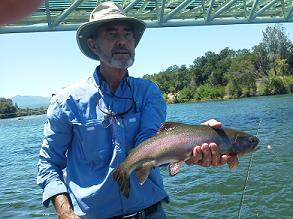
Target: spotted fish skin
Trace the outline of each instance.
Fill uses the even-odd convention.
[[[255,151],[260,139],[256,137],[244,132],[229,128],[223,128],[215,129],[205,125],[194,125],[172,122],[165,122],[155,136],[145,141],[132,150],[130,152],[124,162],[113,171],[112,175],[119,185],[121,191],[128,199],[130,191],[130,182],[129,178],[131,173],[135,171],[139,180],[140,184],[144,183],[148,176],[151,168],[165,164],[169,164],[169,173],[172,177],[177,174],[183,162],[189,159],[192,155],[192,151],[195,146],[213,142],[217,144],[221,155],[225,154],[242,156],[248,153]]]

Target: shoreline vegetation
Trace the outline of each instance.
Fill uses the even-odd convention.
[[[175,65],[170,67],[163,71],[152,75],[146,74],[142,78],[150,80],[157,84],[163,92],[164,98],[167,103],[197,102],[201,101],[214,100],[237,99],[237,98],[263,96],[289,94],[293,94],[293,43],[289,38],[284,27],[280,23],[273,26],[268,26],[263,33],[263,37],[262,41],[251,49],[243,49],[235,51],[226,47],[218,53],[211,52],[207,52],[204,56],[196,58],[191,66],[183,65],[179,67]],[[45,114],[47,110],[47,107],[33,108],[20,108],[10,99],[0,98],[0,119]]]
[[[15,105],[11,99],[1,98],[0,99],[0,119],[17,118],[20,120],[22,120],[24,116],[39,115],[46,114],[47,110],[47,107],[44,106],[36,108],[19,108],[16,103]]]
[[[293,45],[286,33],[285,29],[280,23],[273,27],[269,26],[263,32],[263,38],[261,42],[250,50],[249,49],[233,50],[226,47],[218,53],[211,52],[207,52],[204,56],[196,58],[191,66],[187,67],[186,65],[178,66],[174,65],[161,72],[151,75],[146,75],[142,78],[148,79],[156,83],[162,91],[165,99],[168,103],[176,103],[200,101],[213,100],[232,99],[245,97],[264,96],[286,94],[293,93]]]

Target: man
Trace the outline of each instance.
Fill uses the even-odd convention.
[[[95,8],[90,16],[90,21],[82,25],[77,32],[77,42],[82,52],[87,56],[100,62],[92,77],[64,88],[53,97],[47,113],[48,117],[44,130],[44,137],[38,165],[38,183],[43,189],[43,202],[46,207],[51,200],[55,206],[58,218],[166,218],[160,202],[168,199],[158,168],[154,168],[144,184],[140,185],[135,174],[131,175],[131,188],[129,198],[124,197],[112,176],[112,171],[124,160],[131,149],[155,134],[166,117],[166,106],[159,88],[150,81],[129,77],[127,69],[134,63],[135,50],[145,30],[145,23],[140,20],[126,16],[120,6],[112,2],[105,2]],[[204,166],[221,165],[228,161],[235,162],[235,158],[226,156],[220,157],[215,143],[197,146],[193,149],[194,156],[186,163],[191,164],[199,164]],[[213,127],[222,125],[214,120],[210,120],[207,124]],[[63,171],[66,167],[66,182],[63,176]]]

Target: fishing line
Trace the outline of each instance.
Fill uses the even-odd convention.
[[[248,180],[250,171],[252,164],[253,153],[251,153],[249,161],[249,163],[247,171],[245,180],[243,188],[243,190],[240,202],[238,213],[238,219],[242,218],[241,217],[241,211],[244,200],[245,190],[246,192],[247,184]],[[257,138],[258,136],[258,134],[260,126],[261,120],[259,120],[256,136]]]

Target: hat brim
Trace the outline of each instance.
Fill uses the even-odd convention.
[[[121,18],[114,18],[95,21],[85,23],[80,26],[77,31],[76,35],[76,39],[79,47],[83,54],[90,58],[95,60],[99,60],[99,56],[92,52],[88,46],[87,42],[88,38],[92,36],[95,32],[101,25],[115,21],[124,21],[133,27],[134,33],[135,43],[135,47],[137,46],[145,30],[146,26],[146,24],[142,21],[138,19],[131,17],[127,17]]]

